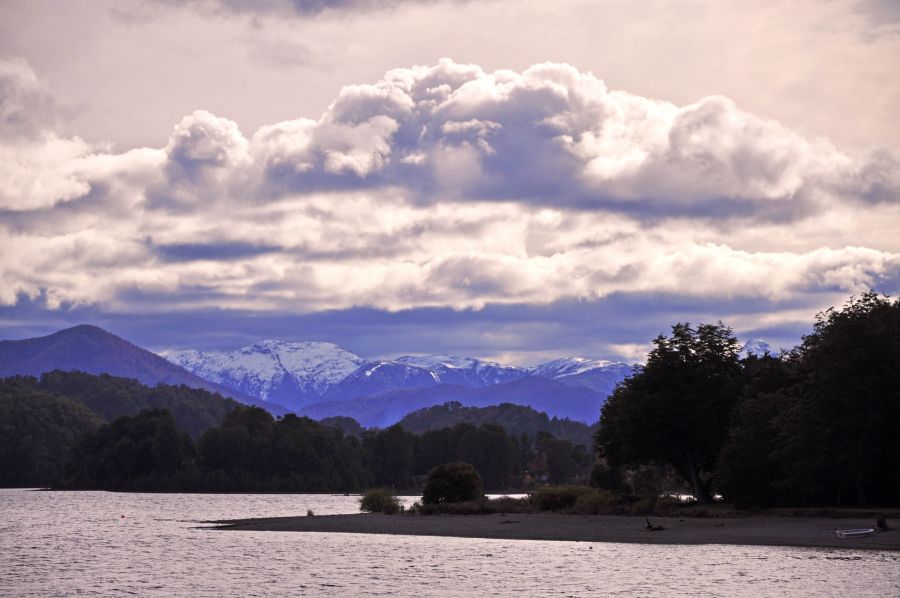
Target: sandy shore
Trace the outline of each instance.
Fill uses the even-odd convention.
[[[269,518],[207,522],[219,524],[214,529],[224,530],[353,533],[537,540],[697,545],[702,544],[723,544],[839,548],[899,551],[900,547],[900,530],[874,534],[866,538],[841,539],[835,536],[835,529],[874,528],[874,521],[866,519],[799,518],[756,516],[741,518],[651,518],[652,522],[665,527],[663,531],[646,531],[644,517],[559,515],[551,514],[464,515],[412,516],[407,515],[353,514],[343,515]]]

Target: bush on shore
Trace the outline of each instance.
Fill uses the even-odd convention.
[[[541,487],[531,494],[529,498],[532,504],[540,511],[553,511],[568,510],[573,508],[580,497],[589,496],[600,492],[588,486],[572,485],[562,485]]]
[[[391,489],[385,488],[374,488],[366,491],[359,500],[360,504],[360,510],[366,512],[392,514],[404,511],[403,506],[400,501]]]
[[[423,504],[430,505],[446,503],[458,503],[478,500],[484,497],[482,478],[471,464],[458,462],[440,465],[431,470],[427,476],[423,492]]]

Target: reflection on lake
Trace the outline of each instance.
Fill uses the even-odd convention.
[[[588,596],[606,595],[805,596],[900,596],[900,553],[820,549],[725,546],[681,546],[529,541],[276,532],[224,532],[198,528],[198,520],[305,514],[308,509],[320,515],[358,512],[356,496],[308,495],[208,495],[0,490],[0,594],[14,596],[93,594],[270,596],[274,595],[405,596],[469,595]]]

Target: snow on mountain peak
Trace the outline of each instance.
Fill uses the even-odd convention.
[[[554,378],[579,374],[588,371],[603,368],[615,364],[615,362],[599,359],[592,359],[577,357],[568,357],[554,360],[540,364],[529,369],[531,375]]]
[[[188,350],[166,355],[167,359],[201,377],[230,387],[260,398],[277,402],[294,403],[306,396],[319,396],[366,362],[362,358],[332,343],[320,342],[288,342],[273,340],[263,340],[230,352]]]
[[[209,381],[220,384],[257,398],[295,408],[324,400],[343,400],[401,388],[419,388],[444,384],[476,388],[511,382],[529,375],[560,380],[569,385],[605,388],[627,374],[630,368],[622,364],[597,359],[571,358],[558,359],[526,369],[473,358],[442,354],[436,355],[408,355],[392,360],[366,360],[334,344],[325,342],[289,342],[269,339],[259,341],[231,352],[187,350],[165,355],[168,360]]]
[[[397,358],[395,362],[426,369],[432,372],[435,380],[441,383],[457,384],[465,386],[482,386],[510,381],[525,376],[526,372],[520,368],[472,358],[442,354],[436,355],[405,356]]]
[[[767,353],[775,355],[776,351],[767,343],[761,340],[755,339],[748,339],[741,348],[741,355],[745,357],[751,355],[762,356]]]

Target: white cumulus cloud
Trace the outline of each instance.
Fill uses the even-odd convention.
[[[477,308],[490,304],[543,304],[572,299],[594,300],[616,294],[652,294],[788,301],[797,294],[851,292],[900,281],[900,242],[885,232],[899,225],[897,160],[881,150],[855,154],[743,110],[726,97],[709,97],[683,107],[607,88],[601,79],[567,65],[539,64],[520,72],[494,71],[444,60],[435,65],[390,70],[379,82],[345,87],[319,117],[278,122],[246,134],[230,119],[198,109],[175,125],[165,146],[118,153],[52,132],[40,115],[53,103],[27,64],[15,61],[0,69],[2,133],[0,148],[0,303],[10,305],[23,296],[46,297],[51,306],[92,303],[125,311],[224,308],[302,312],[368,306],[392,310],[430,306]]]

